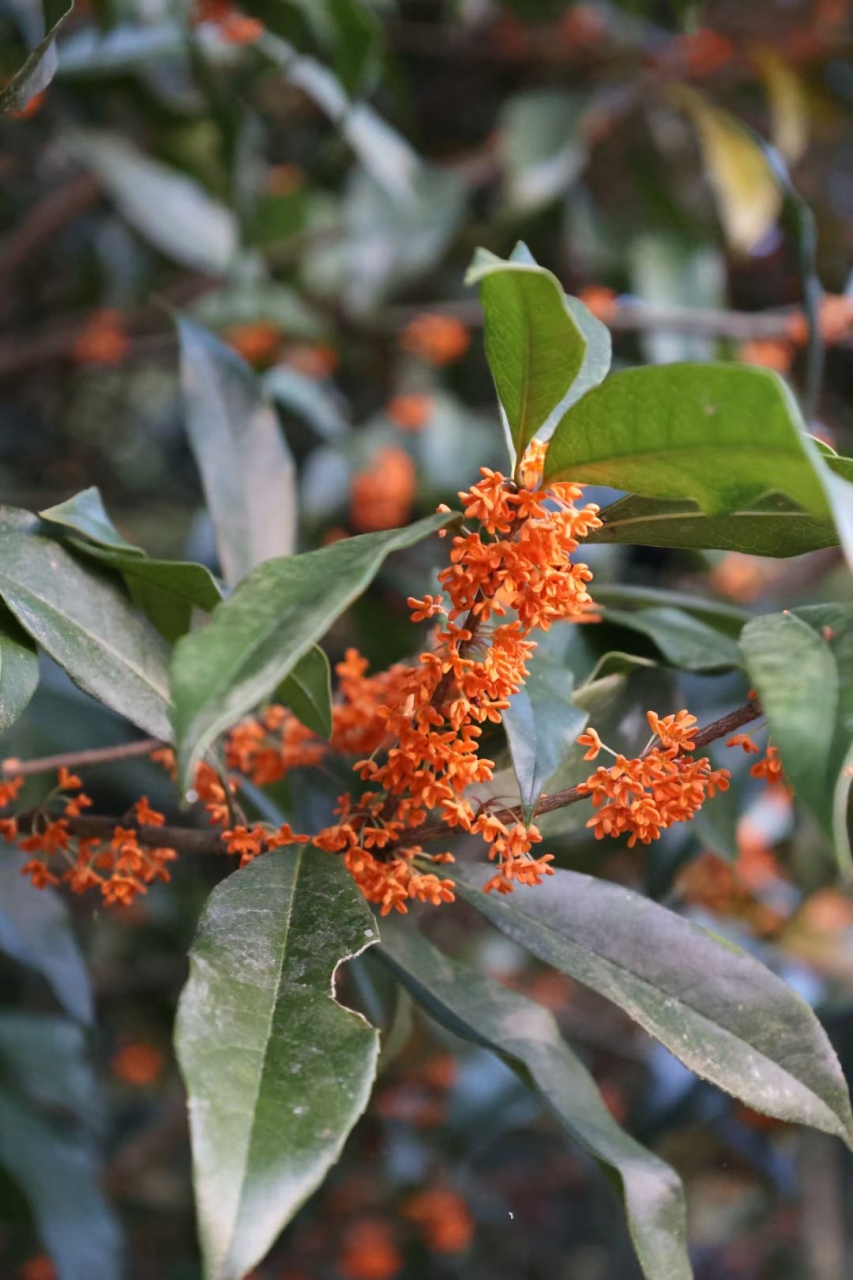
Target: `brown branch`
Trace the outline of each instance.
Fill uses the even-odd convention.
[[[760,717],[764,713],[756,700],[749,702],[708,725],[696,734],[694,751],[702,749],[714,741],[735,732],[742,727]],[[547,796],[543,795],[536,808],[535,817],[558,810],[588,798],[588,794],[576,785]],[[448,828],[445,823],[425,824],[405,834],[406,844],[419,845],[448,837]],[[505,825],[524,821],[521,806],[514,806],[495,811],[494,816]]]
[[[100,198],[100,186],[90,174],[83,173],[47,193],[35,207],[29,211],[0,244],[0,279],[15,272],[64,226],[95,203]]]
[[[107,747],[89,749],[53,755],[25,761],[12,757],[0,762],[0,774],[5,777],[36,775],[57,770],[63,766],[69,769],[90,766],[147,755],[157,749],[168,745],[155,737]]]
[[[82,815],[67,819],[69,833],[76,837],[111,840],[115,826],[133,827],[140,845],[150,848],[170,847],[180,854],[203,856],[228,853],[228,849],[219,832],[185,827],[139,825],[126,818]],[[732,733],[763,715],[758,701],[751,701],[708,725],[695,736],[695,750],[699,750],[716,740]],[[537,808],[537,815],[558,810],[587,798],[577,785],[541,798]],[[406,844],[421,844],[448,838],[449,830],[445,823],[425,824],[406,833]],[[30,833],[43,818],[39,813],[29,813],[18,816],[18,829],[23,834]],[[517,806],[496,811],[495,815],[501,822],[512,823],[523,820],[521,808]]]
[[[615,300],[613,311],[606,319],[607,327],[616,332],[678,332],[693,336],[717,337],[746,342],[755,339],[779,339],[790,337],[792,319],[803,313],[801,307],[785,307],[753,312],[676,306],[654,305],[637,300]],[[384,328],[392,332],[403,328],[420,313],[428,311],[457,318],[472,329],[483,325],[483,309],[475,299],[462,299],[453,301],[394,306],[386,309],[379,320]]]

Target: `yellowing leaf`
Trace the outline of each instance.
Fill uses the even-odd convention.
[[[775,223],[781,209],[782,192],[759,145],[745,128],[729,113],[713,106],[698,92],[685,86],[675,86],[670,91],[671,99],[689,115],[697,132],[709,181],[713,190],[726,239],[734,250],[746,253],[754,249]]]
[[[805,153],[808,140],[808,106],[802,83],[790,66],[774,51],[768,48],[759,48],[752,53],[767,94],[771,115],[771,137],[774,145],[789,164],[796,164]]]

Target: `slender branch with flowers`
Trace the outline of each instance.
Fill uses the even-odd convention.
[[[165,817],[142,797],[120,821],[85,813],[92,803],[73,767],[146,754],[174,773],[172,749],[151,740],[30,762],[4,761],[0,800],[6,809],[17,800],[26,776],[59,766],[56,785],[37,810],[2,818],[2,833],[29,856],[21,870],[39,887],[64,883],[75,893],[98,888],[107,904],[127,905],[156,880],[169,880],[168,866],[180,852],[228,852],[245,864],[264,852],[305,842],[340,857],[368,901],[405,914],[410,900],[440,904],[454,899],[454,881],[437,869],[455,861],[452,851],[428,852],[423,846],[464,833],[483,838],[496,871],[484,889],[509,894],[516,883],[538,886],[551,872],[552,854],[532,852],[543,839],[535,823],[525,821],[520,808],[471,803],[470,787],[491,782],[496,764],[479,753],[485,724],[499,724],[512,696],[522,689],[536,642],[531,636],[559,622],[583,623],[597,618],[588,588],[592,575],[586,564],[573,559],[583,537],[601,525],[597,505],[579,503],[583,490],[572,483],[540,484],[546,446],[533,442],[518,469],[519,483],[485,467],[478,482],[460,494],[466,523],[453,538],[448,566],[439,573],[440,593],[409,599],[413,622],[438,619],[431,646],[414,662],[368,676],[366,659],[352,649],[336,667],[340,687],[330,742],[323,743],[284,706],[274,705],[237,725],[226,738],[226,777],[205,762],[196,769],[194,798],[202,804],[217,832],[165,827]],[[686,709],[664,718],[649,710],[650,742],[641,756],[630,760],[604,745],[593,727],[579,737],[589,761],[608,751],[615,761],[569,789],[541,798],[536,811],[544,813],[591,798],[596,813],[588,822],[596,837],[628,835],[628,846],[654,841],[669,825],[691,819],[707,799],[728,786],[729,772],[694,754],[701,746],[761,715],[755,700],[702,731]],[[294,768],[320,764],[329,752],[356,758],[352,769],[363,786],[339,796],[336,821],[313,836],[296,834],[288,824],[247,823],[235,805],[234,793],[244,778],[261,787],[278,781]],[[777,764],[771,747],[763,769],[769,778]]]

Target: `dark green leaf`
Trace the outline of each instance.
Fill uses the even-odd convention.
[[[322,649],[315,645],[304,654],[280,686],[277,695],[277,700],[286,704],[301,722],[321,738],[329,739],[332,733],[331,672],[328,658]]]
[[[93,1016],[93,998],[85,965],[75,940],[66,908],[61,898],[49,888],[38,890],[21,873],[23,859],[14,847],[0,844],[0,950],[19,963],[38,971],[51,986],[57,1000],[72,1017],[83,1023],[91,1023]]]
[[[356,0],[327,0],[331,17],[335,25],[334,62],[335,68],[345,90],[351,94],[358,94],[376,68],[382,44],[382,27],[375,13],[370,11]]]
[[[172,685],[175,704],[174,722],[179,742],[181,786],[188,786],[194,765],[222,731],[273,692],[305,653],[323,636],[331,624],[367,587],[389,553],[415,544],[453,519],[453,514],[431,516],[405,528],[353,537],[303,555],[271,560],[259,566],[214,612],[209,625],[177,642],[172,669]]]
[[[19,625],[12,614],[0,605],[0,733],[10,728],[26,708],[37,688],[39,679],[39,665],[37,649],[30,637]]]
[[[784,381],[768,370],[736,365],[684,364],[630,369],[616,374],[590,392],[563,417],[552,438],[545,464],[545,481],[564,479],[607,485],[652,498],[695,501],[709,515],[719,515],[743,510],[771,492],[782,492],[808,512],[825,520],[830,510],[818,470],[819,458],[803,432],[796,404]]]
[[[0,91],[0,112],[20,112],[26,107],[30,100],[45,89],[53,77],[57,68],[57,55],[54,41],[59,30],[73,9],[73,0],[44,0],[44,36],[30,52],[22,65]]]
[[[838,544],[838,533],[830,519],[805,512],[781,495],[771,495],[755,501],[749,510],[739,510],[720,516],[706,515],[693,503],[655,499],[630,495],[605,508],[602,514],[604,525],[585,540],[591,543],[611,543],[694,549],[717,549],[778,558],[795,556]]]
[[[742,658],[738,645],[734,639],[697,618],[677,608],[662,606],[633,611],[606,608],[605,621],[619,625],[648,636],[668,662],[677,667],[691,671],[714,671],[742,665]]]
[[[521,803],[527,820],[531,820],[536,805],[548,780],[553,774],[587,722],[587,713],[571,702],[574,680],[570,671],[540,655],[535,655],[528,664],[529,674],[522,688],[511,698],[502,718],[519,787]]]
[[[325,440],[336,440],[347,433],[348,422],[341,405],[339,397],[317,380],[281,364],[270,369],[264,376],[262,382],[265,393],[288,414],[295,414],[306,421]]]
[[[285,1224],[322,1181],[367,1102],[376,1068],[379,1034],[360,1016],[336,1003],[332,990],[337,967],[379,939],[372,914],[339,860],[304,846],[290,846],[253,862],[217,886],[208,904],[191,955],[191,975],[180,1000],[175,1045],[188,1092],[199,1226],[207,1280],[238,1280],[262,1259]]]
[[[193,608],[211,611],[221,598],[221,592],[209,570],[200,564],[149,559],[143,550],[126,541],[109,520],[97,488],[92,487],[58,506],[40,512],[41,518],[68,531],[67,540],[75,549],[115,568],[121,573],[133,598],[167,640],[174,642],[190,628]]]
[[[492,869],[472,866],[456,876],[460,895],[515,942],[617,1004],[692,1070],[761,1112],[786,1121],[804,1123],[853,1143],[853,1120],[846,1085],[832,1047],[811,1009],[779,978],[740,948],[621,886],[560,869],[538,889],[517,888],[509,900],[481,892]]]
[[[93,544],[106,549],[120,552],[129,557],[145,557],[145,551],[125,539],[112,523],[104,507],[99,488],[91,486],[61,503],[39,512],[40,517],[46,522],[59,525],[84,538]]]
[[[566,303],[561,285],[553,274],[529,261],[505,261],[481,250],[466,275],[466,283],[479,284],[481,301],[485,315],[485,349],[503,413],[507,422],[514,459],[519,459],[528,444],[561,403],[580,372],[588,343]]]
[[[452,959],[431,945],[409,925],[384,927],[381,954],[427,1012],[454,1032],[497,1053],[535,1089],[571,1137],[618,1176],[633,1241],[647,1280],[691,1280],[692,1272],[687,1252],[683,1189],[675,1172],[621,1129],[606,1108],[589,1073],[562,1038],[553,1015],[534,1002]]]
[[[0,508],[0,596],[25,630],[81,688],[147,732],[164,740],[172,737],[168,714],[167,648],[161,637],[133,608],[113,574],[79,560],[56,541],[44,535],[36,517],[12,508]]]
[[[768,718],[772,740],[779,749],[786,774],[799,796],[821,818],[826,818],[826,791],[839,696],[838,670],[830,647],[817,631],[793,614],[787,612],[753,619],[745,627],[740,639],[748,673]]]
[[[71,140],[83,163],[93,172],[124,218],[158,250],[182,266],[214,276],[223,276],[231,265],[237,249],[236,221],[231,210],[211,196],[198,182],[182,171],[152,159],[119,134],[95,130],[78,131],[72,135]]]
[[[294,468],[274,411],[263,396],[257,378],[239,355],[210,333],[185,318],[177,320],[181,349],[181,377],[187,430],[200,472],[209,511],[215,527],[223,575],[230,586],[235,584],[261,562],[275,556],[289,555],[294,546],[296,519]]]
[[[751,615],[740,607],[717,600],[704,598],[673,590],[663,588],[627,585],[622,583],[596,582],[595,590],[596,600],[606,607],[627,610],[643,610],[654,607],[672,608],[701,620],[715,629],[736,638]]]
[[[56,1265],[61,1280],[119,1280],[123,1272],[119,1231],[99,1188],[99,1175],[91,1132],[93,1082],[85,1057],[85,1041],[79,1028],[58,1018],[6,1013],[0,1020],[0,1060],[3,1082],[0,1088],[0,1162],[21,1188],[30,1204],[42,1244]]]

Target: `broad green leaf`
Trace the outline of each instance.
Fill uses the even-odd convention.
[[[338,239],[318,246],[306,259],[303,275],[310,291],[343,306],[350,315],[363,316],[373,313],[381,302],[401,287],[426,275],[442,257],[464,214],[466,190],[458,175],[449,170],[421,164],[411,173],[407,197],[391,192],[378,178],[355,168],[348,178],[341,212],[343,225]]]
[[[672,231],[644,230],[631,238],[625,249],[629,274],[628,281],[632,298],[653,310],[665,313],[671,309],[688,308],[706,311],[724,309],[726,305],[726,265],[724,256],[719,247],[706,241],[700,243]],[[640,331],[637,338],[644,363],[656,365],[685,361],[707,361],[715,358],[718,343],[715,337],[665,326],[651,326]]]
[[[565,306],[574,318],[586,343],[581,366],[569,389],[539,434],[540,439],[546,438],[554,429],[560,416],[592,388],[600,384],[609,372],[612,361],[612,342],[609,328],[593,314],[580,299],[568,294],[563,294]],[[518,241],[510,256],[510,261],[534,267],[538,265],[524,242]],[[481,249],[475,257],[475,265],[492,261],[491,256]]]
[[[418,542],[456,517],[451,514],[430,516],[406,528],[356,536],[301,555],[270,560],[256,568],[214,612],[207,626],[177,642],[172,667],[172,680],[181,785],[188,786],[194,765],[222,731],[271,694],[341,613],[366,589],[388,555]]]
[[[750,253],[775,224],[782,207],[783,193],[759,142],[728,112],[715,107],[698,91],[683,85],[670,87],[670,97],[690,115],[701,145],[706,172],[715,196],[720,219],[728,242],[735,250]]]
[[[595,587],[596,601],[608,609],[634,610],[639,611],[651,608],[671,608],[699,619],[715,629],[736,638],[751,615],[743,608],[717,600],[704,598],[665,588],[638,586],[620,583],[596,582]]]
[[[70,136],[71,145],[110,196],[121,214],[153,247],[182,266],[214,276],[224,276],[231,265],[237,251],[237,232],[234,214],[185,172],[149,158],[121,135],[99,130],[76,130]]]
[[[126,541],[112,524],[103,506],[99,491],[94,486],[60,505],[38,513],[43,520],[67,530],[66,541],[76,550],[117,569],[122,575],[132,597],[167,640],[173,642],[190,629],[194,607],[210,612],[221,599],[221,592],[209,570],[195,563],[149,559],[143,550]]]
[[[630,495],[606,507],[602,513],[603,527],[591,533],[584,541],[591,543],[611,543],[694,549],[717,549],[778,558],[795,556],[838,544],[839,538],[831,519],[807,513],[781,495],[774,494],[755,501],[748,510],[740,510],[717,516],[704,514],[695,503],[663,500]]]
[[[541,655],[535,655],[528,664],[529,674],[522,688],[511,698],[502,718],[518,783],[521,803],[527,820],[531,819],[544,787],[587,722],[587,713],[571,702],[574,680],[570,671]]]
[[[587,158],[587,141],[579,127],[582,103],[578,95],[547,87],[517,94],[507,100],[500,114],[498,141],[505,174],[506,197],[509,205],[517,210],[531,211],[547,204],[561,196],[581,172]]]
[[[105,549],[121,552],[127,556],[142,557],[146,554],[143,549],[128,541],[112,523],[105,509],[99,488],[91,486],[61,503],[39,512],[41,519],[52,524],[58,524],[94,544]]]
[[[420,164],[418,157],[405,139],[395,130],[368,104],[362,101],[353,102],[336,76],[316,59],[298,54],[291,44],[267,32],[256,43],[255,47],[284,73],[287,79],[305,92],[339,129],[367,173],[387,191],[390,196],[401,201],[412,198],[414,181]]]
[[[333,983],[339,965],[379,940],[373,915],[339,860],[304,846],[288,846],[234,873],[215,889],[205,911],[190,957],[190,977],[182,994],[176,1024],[176,1050],[188,1093],[198,1216],[206,1280],[239,1280],[262,1259],[284,1226],[323,1180],[368,1100],[378,1057],[378,1033],[359,1015],[336,1003]]]
[[[332,733],[331,672],[328,658],[324,650],[315,645],[304,654],[278,689],[277,699],[287,705],[300,721],[321,738],[329,739]]]
[[[838,1136],[853,1147],[853,1115],[844,1078],[829,1040],[811,1009],[783,981],[738,947],[626,888],[574,872],[559,870],[537,889],[517,888],[509,899],[481,893],[491,868],[471,866],[456,874],[459,894],[516,943],[618,1005],[694,1072],[763,1113],[790,1122],[802,1123]]]
[[[57,56],[55,42],[56,35],[73,9],[73,0],[44,0],[44,35],[27,56],[22,65],[5,84],[0,92],[0,112],[21,112],[32,98],[46,89],[57,69]]]
[[[173,643],[190,629],[194,608],[210,613],[222,599],[222,592],[206,566],[191,562],[169,561],[127,556],[120,552],[112,552],[72,538],[70,544],[81,552],[115,568],[122,574],[130,595],[166,639]]]
[[[794,787],[797,797],[811,808],[827,835],[832,838],[842,871],[848,875],[853,866],[847,822],[848,758],[853,742],[853,605],[833,604],[804,607],[792,613],[775,614],[753,620],[744,631],[741,641],[750,675],[768,718],[770,737],[780,752],[786,777]]]
[[[742,657],[735,639],[676,607],[661,606],[633,611],[605,608],[605,623],[614,623],[645,635],[651,639],[667,661],[677,667],[690,671],[715,671],[742,665]]]
[[[744,627],[740,642],[749,676],[768,719],[771,739],[779,749],[786,775],[800,798],[823,820],[827,817],[826,803],[829,767],[839,699],[838,670],[831,648],[818,632],[794,614],[788,612],[755,618]]]
[[[93,1016],[93,998],[86,968],[75,940],[67,910],[61,898],[48,887],[42,890],[36,889],[29,880],[21,875],[23,860],[17,849],[10,845],[0,844],[0,950],[16,961],[40,973],[50,985],[56,998],[70,1016],[83,1023],[91,1023]]]
[[[316,380],[285,365],[278,365],[269,370],[262,378],[263,391],[288,414],[296,414],[311,426],[324,439],[332,441],[339,439],[347,433],[349,426],[340,398],[332,390]]]
[[[177,320],[181,349],[181,378],[186,427],[201,475],[207,503],[216,533],[223,574],[228,585],[234,585],[262,561],[291,553],[295,541],[296,509],[294,467],[274,411],[263,396],[257,378],[239,355],[210,333],[185,318]]]
[[[587,344],[585,337],[566,303],[561,285],[554,274],[527,261],[505,261],[480,253],[466,275],[466,283],[478,284],[485,317],[485,349],[516,460],[561,403],[581,369]]]
[[[571,1137],[618,1177],[632,1238],[647,1280],[690,1280],[693,1275],[687,1252],[684,1198],[680,1180],[672,1168],[633,1139],[614,1120],[603,1103],[591,1075],[562,1038],[553,1015],[535,1002],[445,955],[408,925],[384,927],[380,954],[428,1013],[456,1034],[496,1052],[535,1090]]]
[[[39,663],[37,649],[29,635],[19,626],[13,615],[0,606],[0,733],[10,728],[25,710],[37,688],[39,679]]]
[[[154,629],[134,609],[113,573],[82,561],[44,533],[36,517],[14,508],[0,508],[0,596],[23,628],[79,687],[154,737],[170,739],[167,646]]]
[[[750,504],[772,492],[782,492],[808,512],[825,519],[830,511],[817,469],[818,457],[803,433],[796,404],[782,379],[768,370],[726,364],[680,365],[636,368],[616,373],[590,392],[563,417],[551,441],[545,463],[545,482],[563,479],[600,484],[655,498],[695,501],[710,516],[748,509]]]
[[[99,1188],[99,1172],[92,1132],[93,1082],[85,1056],[85,1041],[80,1028],[59,1018],[5,1013],[0,1021],[0,1163],[18,1184],[29,1202],[42,1245],[54,1262],[62,1280],[120,1280],[123,1273],[119,1229]]]

